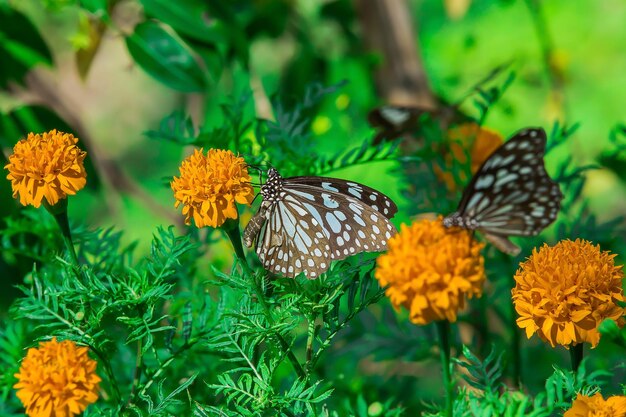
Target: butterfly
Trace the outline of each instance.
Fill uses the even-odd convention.
[[[372,142],[375,146],[384,141],[390,141],[407,134],[414,134],[420,124],[420,120],[427,116],[432,120],[436,120],[444,131],[453,122],[459,123],[466,121],[467,117],[460,113],[456,105],[443,105],[435,109],[431,109],[424,107],[386,105],[373,109],[368,113],[367,120],[371,127],[377,129],[377,133]]]
[[[545,131],[540,128],[528,128],[520,131],[491,154],[478,170],[464,191],[457,210],[442,221],[445,227],[457,226],[471,230],[477,230],[483,233],[486,240],[505,253],[517,255],[521,249],[509,240],[508,236],[535,236],[556,219],[563,196],[557,183],[548,176],[543,161],[547,141]]]
[[[397,211],[397,207],[390,198],[375,190],[359,183],[333,178],[310,176],[302,176],[283,178],[275,168],[269,168],[267,181],[261,187],[262,204],[256,214],[251,218],[244,231],[243,240],[247,247],[255,246],[255,250],[265,269],[292,278],[303,272],[307,278],[312,279],[329,269],[331,261],[343,259],[360,252],[374,252],[386,250],[388,241],[396,232],[396,228],[390,221]]]

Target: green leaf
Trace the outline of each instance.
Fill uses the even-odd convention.
[[[208,17],[208,8],[205,2],[198,0],[179,0],[175,2],[168,0],[140,0],[147,15],[152,16],[168,24],[176,31],[198,41],[207,42],[211,44],[223,44],[227,43],[227,37],[225,34],[225,29],[221,21],[214,19]]]
[[[134,60],[151,76],[173,89],[184,92],[198,92],[205,91],[207,87],[207,78],[191,50],[182,40],[174,36],[163,27],[153,22],[143,22],[135,27],[134,33],[125,39],[129,51]]]
[[[21,81],[30,68],[39,63],[51,64],[52,58],[49,50],[39,33],[36,27],[22,14],[10,8],[0,7],[0,87],[5,87],[9,80]]]

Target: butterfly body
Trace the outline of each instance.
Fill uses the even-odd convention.
[[[397,211],[397,207],[387,196],[359,183],[324,177],[296,177],[284,178],[272,167],[268,172],[268,178],[261,188],[262,202],[258,211],[249,222],[244,232],[244,243],[249,247],[255,246],[255,250],[264,267],[270,271],[290,277],[294,277],[302,272],[309,278],[315,278],[328,269],[332,260],[342,259],[362,251],[381,251],[387,249],[387,241],[397,231],[389,220]]]
[[[443,222],[446,227],[458,227],[482,232],[487,240],[506,253],[517,254],[520,249],[508,240],[509,236],[535,236],[556,219],[560,206],[562,195],[557,183],[548,176],[543,161],[546,144],[546,135],[542,128],[529,128],[519,132],[493,152],[476,173],[466,188],[456,211],[445,218]]]

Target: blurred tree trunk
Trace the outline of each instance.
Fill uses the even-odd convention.
[[[435,110],[437,106],[437,100],[430,89],[426,74],[421,59],[418,39],[406,0],[355,0],[355,7],[359,17],[365,45],[367,49],[381,53],[384,60],[379,70],[375,75],[376,84],[380,95],[390,104],[399,106],[418,107],[424,110]]]

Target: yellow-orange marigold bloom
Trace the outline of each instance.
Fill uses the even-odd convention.
[[[435,166],[435,173],[440,180],[444,182],[450,191],[456,190],[460,185],[457,184],[453,175],[449,172],[455,164],[459,164],[463,165],[467,163],[467,156],[469,153],[470,159],[470,169],[472,174],[476,173],[485,160],[503,143],[503,138],[498,132],[478,125],[472,122],[468,122],[456,126],[448,130],[448,137],[449,145],[448,152],[444,155],[445,161],[445,166],[441,167]],[[461,171],[460,178],[464,183],[468,180]]]
[[[484,260],[480,252],[484,244],[476,242],[468,231],[455,228],[448,229],[443,226],[441,215],[436,220],[424,219],[407,226],[403,224],[399,233],[392,237],[388,242],[389,252],[378,257],[375,276],[382,286],[388,286],[386,293],[396,310],[403,306],[409,310],[411,322],[422,325],[441,320],[456,321],[457,314],[465,305],[465,299],[482,295],[482,285],[485,279]]]
[[[47,133],[39,134],[30,133],[26,139],[22,139],[14,146],[13,153],[9,158],[9,162],[4,168],[9,171],[7,177],[11,182],[14,198],[19,197],[20,204],[27,205],[40,206],[44,197],[49,205],[56,205],[59,200],[75,194],[86,185],[86,172],[83,164],[86,153],[76,146],[78,139],[71,134],[51,130]]]
[[[100,378],[95,372],[97,363],[88,357],[88,347],[78,347],[74,342],[66,340],[59,342],[54,338],[50,341],[40,343],[38,348],[30,348],[22,362],[19,371],[15,376],[19,381],[13,386],[18,390],[16,394],[26,408],[26,414],[31,417],[70,417],[82,413],[88,405],[97,400]]]
[[[255,196],[251,181],[244,159],[236,156],[229,150],[210,149],[205,156],[202,150],[196,150],[191,156],[184,160],[179,168],[180,177],[174,177],[171,185],[176,201],[175,206],[183,205],[183,212],[186,224],[190,224],[192,217],[197,227],[202,227],[206,226],[217,227],[221,226],[227,218],[236,219],[238,214],[235,203],[250,204]]]
[[[590,242],[578,239],[576,241],[564,240],[551,247],[545,244],[537,251],[536,247],[529,258],[521,264],[515,276],[516,285],[511,292],[518,316],[517,323],[520,328],[525,330],[529,339],[535,332],[543,340],[549,342],[553,348],[556,344],[567,346],[588,341],[594,347],[598,344],[600,337],[598,327],[604,319],[614,319],[621,328],[624,323],[623,317],[625,310],[616,303],[624,300],[622,287],[623,267],[614,265],[614,255],[601,251],[599,245],[595,246]]]
[[[562,417],[626,417],[626,396],[612,396],[605,400],[600,393],[597,393],[591,397],[580,394],[578,394],[571,407]]]

